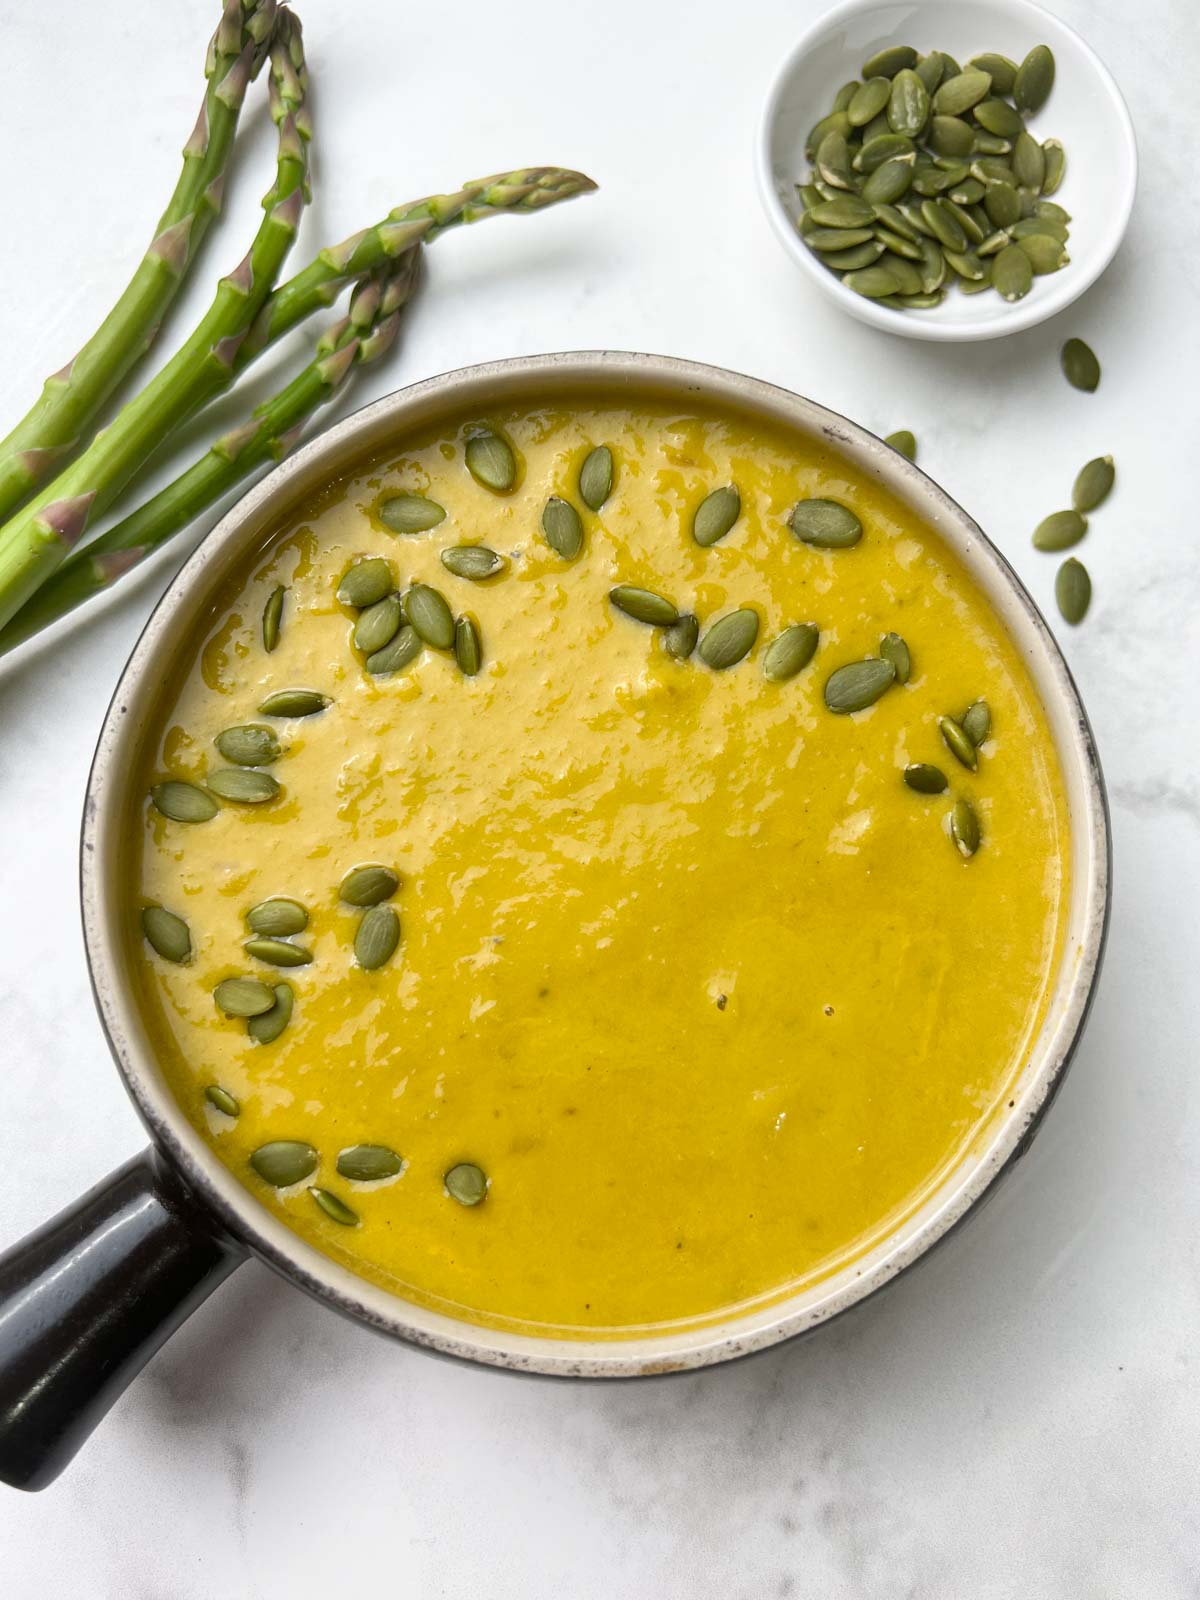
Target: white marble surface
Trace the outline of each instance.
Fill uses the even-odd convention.
[[[35,1498],[0,1490],[0,1590],[8,1600],[74,1594],[126,1600],[304,1600],[338,1592],[501,1600],[758,1600],[1022,1600],[1200,1596],[1200,1377],[1193,1359],[1200,1313],[1200,944],[1195,907],[1200,861],[1196,697],[1200,566],[1194,490],[1200,414],[1195,158],[1200,41],[1192,1],[1057,0],[1118,72],[1149,159],[1129,240],[1108,276],[1060,321],[998,346],[923,348],[833,317],[770,237],[752,187],[751,132],[772,68],[819,0],[572,7],[548,0],[401,8],[389,0],[301,4],[319,85],[317,194],[305,241],[341,236],[388,204],[504,165],[552,159],[590,170],[604,192],[557,214],[444,239],[399,359],[354,397],[478,358],[585,345],[651,349],[728,364],[804,391],[880,430],[913,426],[925,466],[980,518],[1046,605],[1055,565],[1029,548],[1029,527],[1064,499],[1080,462],[1111,450],[1121,479],[1085,546],[1097,591],[1092,617],[1065,642],[1098,732],[1114,805],[1116,900],[1108,962],[1090,1032],[1055,1110],[1021,1170],[973,1225],[887,1294],[810,1342],[723,1372],[617,1388],[548,1385],[446,1366],[350,1327],[255,1265],[244,1267],[166,1348],[55,1487]],[[74,852],[85,773],[108,694],[152,597],[152,578],[57,643],[0,667],[0,1078],[0,1242],[15,1238],[139,1147],[142,1135],[109,1064],[88,993],[76,908]],[[4,248],[0,255],[0,413],[21,409],[107,302],[173,179],[214,0],[35,6],[0,0],[0,148],[4,153]],[[207,252],[202,280],[231,258],[264,186],[267,133],[258,117],[231,195],[231,225]],[[1058,375],[1055,347],[1072,332],[1089,338],[1105,365],[1098,395],[1076,395]]]

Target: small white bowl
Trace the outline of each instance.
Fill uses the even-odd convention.
[[[768,97],[757,140],[756,161],[761,200],[783,246],[815,284],[844,311],[869,324],[904,336],[941,341],[986,340],[1033,326],[1061,311],[1094,283],[1114,256],[1128,224],[1136,190],[1137,149],[1129,110],[1110,72],[1078,34],[1031,0],[930,0],[926,3],[844,0],[810,27],[783,63]],[[805,245],[796,227],[802,210],[796,189],[810,171],[804,148],[810,128],[829,111],[838,86],[861,75],[862,62],[885,45],[910,44],[921,53],[942,48],[961,62],[989,50],[1020,60],[1036,44],[1049,44],[1058,66],[1053,92],[1030,126],[1039,139],[1059,138],[1066,150],[1066,175],[1054,199],[1071,213],[1069,263],[1056,273],[1036,278],[1028,296],[1011,304],[992,292],[969,296],[953,290],[934,310],[902,310],[879,305],[849,290]]]

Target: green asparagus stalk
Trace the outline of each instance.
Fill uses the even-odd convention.
[[[263,201],[266,214],[246,258],[218,287],[213,303],[190,338],[152,380],[48,487],[0,529],[0,627],[6,623],[66,557],[93,520],[109,506],[153,450],[197,407],[231,382],[238,352],[272,288],[296,234],[307,191],[307,125],[303,117],[306,87],[299,21],[280,6],[271,42],[272,113],[279,129],[275,183]]]
[[[395,340],[402,308],[410,298],[419,275],[420,251],[413,247],[385,272],[364,279],[354,291],[348,314],[319,340],[314,358],[286,388],[257,407],[247,422],[217,439],[204,456],[152,498],[81,550],[74,553],[0,632],[0,656],[109,589],[256,468],[282,459],[294,447],[315,410],[335,397],[356,367],[381,359]]]
[[[0,444],[0,521],[11,514],[31,492],[77,448],[106,401],[152,341],[210,223],[219,212],[224,177],[245,92],[264,61],[275,21],[276,0],[224,0],[223,15],[208,48],[206,63],[207,90],[194,131],[182,150],[183,166],[176,188],[159,222],[153,241],[109,315],[71,362],[47,380],[40,399]]]

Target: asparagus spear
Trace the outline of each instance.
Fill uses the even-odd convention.
[[[0,656],[86,602],[106,591],[257,467],[283,458],[294,447],[313,413],[337,394],[355,367],[382,358],[396,337],[402,308],[411,296],[419,274],[420,251],[412,247],[386,270],[363,280],[354,291],[348,314],[320,338],[314,358],[286,388],[257,407],[246,423],[217,439],[206,453],[174,481],[63,564],[0,633]]]
[[[152,341],[208,227],[220,208],[223,181],[246,88],[264,61],[275,20],[276,0],[225,0],[221,20],[209,45],[205,69],[207,89],[194,131],[183,148],[183,167],[176,188],[159,222],[153,241],[112,311],[71,362],[47,380],[40,399],[0,444],[0,520],[8,516],[76,447],[110,395]]]
[[[271,42],[272,113],[279,129],[275,183],[263,201],[266,214],[246,258],[219,286],[211,307],[183,347],[70,466],[0,530],[0,627],[61,563],[94,518],[111,505],[137,468],[188,414],[231,381],[236,355],[273,285],[297,231],[307,189],[307,125],[302,115],[306,85],[299,22],[289,10],[279,7]]]

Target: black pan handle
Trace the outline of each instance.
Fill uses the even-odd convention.
[[[40,1490],[56,1478],[127,1385],[184,1320],[245,1257],[243,1248],[219,1230],[214,1220],[155,1151],[147,1150],[118,1169],[73,1205],[0,1256],[0,1482],[26,1490]]]

